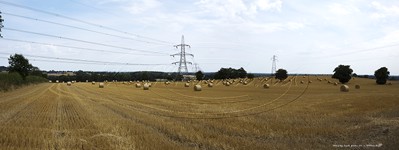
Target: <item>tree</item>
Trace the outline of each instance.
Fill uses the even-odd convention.
[[[248,73],[247,76],[247,78],[252,79],[256,76],[255,75],[251,73]]]
[[[202,80],[204,76],[203,72],[201,71],[199,71],[195,73],[196,79],[198,80]]]
[[[283,80],[287,78],[288,77],[287,72],[285,69],[278,69],[275,74],[275,78],[281,80]]]
[[[386,84],[386,82],[388,78],[390,73],[386,67],[381,67],[381,68],[375,71],[374,75],[376,78],[376,83],[379,84]]]
[[[247,72],[241,67],[240,69],[228,68],[222,68],[217,72],[215,73],[214,78],[217,79],[230,79],[241,78],[245,78],[247,76]]]
[[[26,77],[27,76],[28,76],[30,71],[34,68],[33,67],[29,62],[30,61],[23,56],[24,55],[18,54],[13,54],[15,55],[11,55],[9,59],[9,65],[8,70],[11,74],[11,72],[16,72],[20,74],[25,81]]]
[[[334,73],[335,72],[332,77],[333,78],[340,80],[338,81],[342,83],[347,83],[352,78],[351,75],[353,71],[350,67],[350,65],[340,65],[334,69]]]

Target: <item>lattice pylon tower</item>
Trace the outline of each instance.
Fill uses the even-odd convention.
[[[272,60],[271,76],[273,76],[276,72],[277,71],[276,68],[277,56],[275,55],[273,55]]]
[[[180,53],[177,53],[170,56],[179,56],[180,58],[180,60],[176,62],[171,63],[174,64],[179,64],[178,70],[178,74],[187,74],[188,72],[187,64],[192,64],[192,62],[188,62],[186,59],[186,55],[194,57],[194,55],[189,53],[186,53],[186,47],[192,48],[191,47],[191,46],[187,44],[185,44],[184,39],[184,35],[182,35],[181,44],[175,45],[173,46],[176,47],[178,50],[180,47]]]

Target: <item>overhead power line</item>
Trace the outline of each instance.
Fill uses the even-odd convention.
[[[1,5],[2,4],[11,6],[25,9],[29,10],[46,14],[62,18],[74,21],[101,28],[125,34],[137,37],[137,38],[141,38],[159,42],[169,44],[173,44],[170,42],[164,41],[140,35],[131,33],[113,28],[97,24],[74,18],[59,14],[42,10],[26,6],[21,5],[0,0]]]
[[[44,36],[56,38],[68,40],[85,43],[96,45],[98,45],[108,47],[121,49],[125,50],[141,52],[146,53],[159,54],[163,54],[168,55],[170,54],[159,52],[153,51],[149,51],[136,49],[124,47],[112,45],[100,43],[88,41],[71,38],[59,36],[47,34],[34,32],[17,29],[10,28],[6,28],[6,27],[2,29],[6,29],[7,30],[19,32],[32,34]]]
[[[34,44],[50,46],[61,47],[75,49],[83,50],[88,51],[100,52],[111,53],[119,54],[130,55],[135,55],[152,56],[166,56],[163,54],[164,55],[158,54],[141,54],[126,52],[120,52],[107,50],[101,49],[86,48],[73,46],[62,45],[58,44],[54,44],[39,42],[23,40],[14,39],[6,38],[1,38],[1,40],[6,40],[16,42],[20,42]]]
[[[123,65],[140,66],[156,66],[167,65],[171,65],[169,64],[147,64],[125,63],[119,62],[101,61],[91,60],[79,59],[69,58],[51,57],[46,56],[30,55],[24,54],[24,56],[36,58],[42,58],[36,60],[40,61],[58,62],[73,63],[85,63],[96,64],[113,65]],[[13,55],[9,53],[0,52],[0,54],[9,55]],[[43,59],[47,59],[48,60],[43,60]]]
[[[160,45],[170,45],[168,44],[164,44],[157,42],[152,42],[140,40],[124,36],[114,35],[116,34],[111,34],[103,32],[93,30],[80,27],[64,24],[51,21],[29,17],[15,14],[4,12],[3,13],[3,14],[16,17],[32,20],[57,25],[71,28],[85,31],[95,33],[109,36],[116,37],[123,39],[131,40],[139,42],[148,43],[150,43]]]

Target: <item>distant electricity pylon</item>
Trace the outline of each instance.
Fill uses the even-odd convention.
[[[0,38],[2,38],[1,32],[1,28],[5,27],[3,25],[3,23],[4,19],[2,19],[1,10],[0,13]]]
[[[173,62],[172,64],[176,64],[178,63],[179,65],[178,69],[178,73],[179,75],[183,73],[186,74],[188,73],[187,64],[192,64],[192,62],[190,62],[186,61],[186,55],[188,55],[194,57],[194,56],[195,55],[191,54],[185,52],[186,47],[192,48],[191,47],[191,46],[184,43],[184,35],[182,35],[181,44],[175,45],[173,46],[176,47],[178,49],[180,46],[180,53],[174,54],[170,56],[174,56],[172,57],[176,56],[180,56],[180,60],[177,62]]]
[[[271,74],[272,75],[276,73],[276,66],[277,56],[276,55],[272,55],[274,56],[270,59],[272,59],[272,63]]]

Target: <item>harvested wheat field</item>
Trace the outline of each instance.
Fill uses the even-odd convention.
[[[155,83],[147,90],[136,88],[134,84],[112,83],[104,83],[104,89],[90,83],[75,83],[68,87],[66,83],[47,83],[21,88],[10,92],[0,93],[0,149],[333,149],[337,147],[379,147],[383,149],[393,149],[399,147],[399,82],[394,82],[390,85],[376,85],[374,80],[357,78],[348,82],[349,92],[341,92],[340,87],[328,83],[325,79],[333,82],[339,82],[326,76],[322,76],[320,81],[314,76],[304,78],[300,77],[289,77],[286,81],[278,82],[264,78],[257,78],[253,80],[245,79],[245,85],[238,80],[230,81],[230,86],[225,86],[222,81],[213,81],[213,87],[208,87],[206,82],[191,82],[189,87],[184,86],[185,82],[172,82],[167,85],[162,82]],[[199,84],[203,87],[201,91],[194,91],[195,84]],[[361,85],[361,89],[356,89],[354,85]],[[264,88],[264,84],[269,84],[270,88]]]

